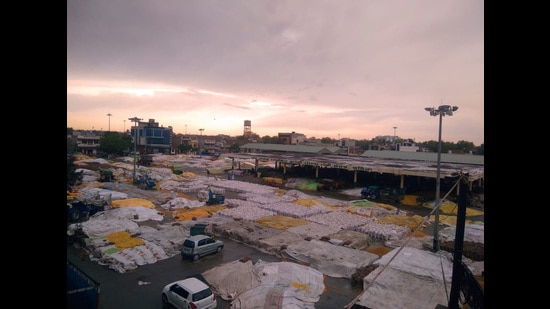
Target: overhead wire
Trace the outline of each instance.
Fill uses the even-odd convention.
[[[450,193],[454,190],[463,176],[457,178],[456,182],[453,185],[447,192],[444,197],[439,200],[437,204],[435,204],[428,216],[424,217],[422,221],[407,238],[403,245],[399,247],[395,253],[390,259],[387,264],[382,267],[382,268],[367,285],[359,295],[354,298],[351,302],[347,304],[344,308],[347,309],[351,308],[361,297],[375,282],[378,278],[398,255],[409,242],[419,229],[428,221],[430,216],[434,213],[437,208],[441,206],[442,201],[446,199]],[[447,288],[447,284],[445,279],[445,275],[443,267],[443,262],[441,258],[441,254],[439,253],[441,270],[445,289],[445,293],[448,301],[449,301],[449,292]]]

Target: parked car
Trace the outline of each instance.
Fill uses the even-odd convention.
[[[216,239],[206,235],[196,235],[188,237],[184,241],[183,246],[181,250],[181,254],[183,258],[189,258],[195,261],[201,257],[213,253],[217,253],[221,252],[224,246],[223,241]]]
[[[162,289],[162,300],[165,305],[169,304],[179,309],[187,309],[191,308],[198,309],[212,309],[217,307],[217,299],[216,295],[206,283],[194,277],[191,277],[168,284]]]

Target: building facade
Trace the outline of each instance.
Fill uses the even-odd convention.
[[[134,140],[136,149],[141,154],[154,154],[158,153],[165,154],[169,154],[173,153],[172,140],[173,131],[171,126],[166,127],[160,126],[154,119],[150,119],[146,122],[137,121],[137,125],[132,126],[130,132]]]

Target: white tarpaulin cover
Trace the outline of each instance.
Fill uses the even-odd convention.
[[[203,273],[204,278],[208,281],[223,299],[232,300],[231,307],[237,309],[264,308],[272,309],[303,308],[315,308],[314,304],[318,301],[325,287],[323,274],[315,269],[304,265],[288,262],[279,262],[267,263],[260,260],[254,264],[249,260],[245,262],[235,261],[210,269]]]
[[[380,266],[363,279],[365,290],[356,304],[371,308],[388,308],[419,309],[434,308],[439,304],[448,304],[447,295],[450,291],[452,279],[452,265],[449,254],[442,251],[435,253],[410,247],[405,247],[399,252],[400,247],[386,254],[372,264]],[[382,268],[395,256],[387,268]],[[372,280],[376,281],[369,286]]]

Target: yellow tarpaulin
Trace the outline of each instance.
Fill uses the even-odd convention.
[[[414,206],[418,206],[422,204],[423,203],[420,203],[416,200],[420,197],[416,195],[405,195],[403,200],[401,202],[402,204]]]
[[[445,200],[441,203],[440,208],[440,214],[449,214],[456,215],[458,211],[458,206],[455,202]],[[466,208],[466,216],[478,216],[485,215],[483,211],[470,208]],[[426,202],[425,207],[431,207],[431,205],[427,203]]]
[[[281,230],[285,230],[291,227],[294,227],[309,224],[310,222],[306,220],[298,219],[286,216],[274,215],[276,216],[270,216],[259,219],[254,221],[264,226],[273,228]]]
[[[323,206],[329,206],[327,204],[317,200],[313,199],[300,199],[298,200],[292,202],[292,203],[297,205],[309,207],[314,206],[318,206],[316,205]]]
[[[112,208],[129,207],[141,207],[154,209],[155,205],[150,201],[145,199],[137,198],[128,198],[130,199],[114,200],[112,202]]]
[[[200,218],[213,216],[211,215],[216,212],[227,208],[227,206],[205,206],[189,209],[178,209],[171,213],[175,221],[189,221],[195,218]]]
[[[120,232],[115,232],[110,234],[105,237],[118,248],[121,249],[131,248],[137,246],[144,245],[144,242],[139,238],[135,237],[131,237],[131,234],[125,231],[118,231]]]
[[[376,223],[381,224],[392,224],[400,226],[405,226],[409,227],[413,230],[414,230],[423,222],[424,218],[420,216],[416,215],[411,216],[399,215],[389,215],[384,217],[377,220]],[[422,228],[419,229],[422,230]]]

